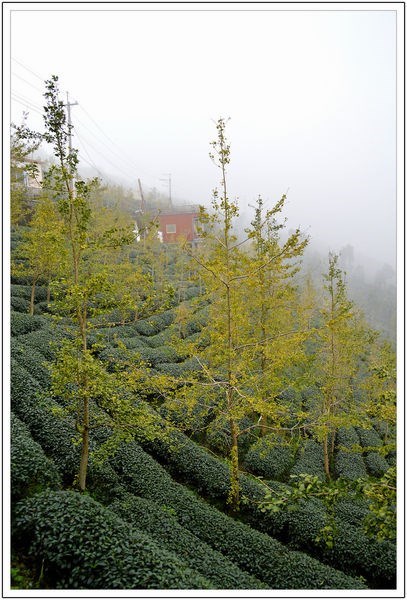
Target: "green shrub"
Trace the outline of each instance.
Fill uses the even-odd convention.
[[[133,349],[137,350],[140,348],[145,348],[147,343],[143,337],[142,337],[138,335],[124,338],[120,338],[120,340],[126,347],[127,348],[131,350]]]
[[[267,584],[272,589],[363,589],[363,585],[359,580],[351,578],[336,570],[320,563],[316,560],[302,553],[289,551],[280,543],[240,522],[234,520],[208,505],[182,486],[175,483],[163,469],[134,443],[122,446],[112,459],[112,463],[130,492],[171,508],[179,524],[243,569]]]
[[[245,457],[244,464],[245,468],[257,475],[264,477],[267,479],[282,480],[286,477],[293,465],[295,452],[293,447],[287,443],[283,444],[273,435],[268,435],[261,438],[251,446]]]
[[[19,312],[11,311],[10,319],[11,327],[11,336],[18,336],[30,333],[39,330],[45,326],[47,322],[43,317],[34,315],[32,316],[25,314]]]
[[[143,361],[145,361],[149,366],[155,367],[156,365],[165,363],[168,364],[176,363],[179,359],[179,356],[175,349],[168,346],[165,346],[160,348],[147,348],[149,347],[139,348],[138,350]]]
[[[71,484],[77,470],[79,462],[80,448],[72,443],[76,435],[74,424],[70,419],[59,417],[52,413],[52,407],[58,406],[51,400],[39,400],[38,396],[42,390],[37,381],[12,357],[11,362],[11,407],[13,411],[29,428],[33,438],[42,448],[46,455],[52,458],[56,467],[63,478],[63,482]]]
[[[171,325],[170,327],[159,333],[150,337],[144,338],[144,343],[152,348],[159,348],[165,346],[169,344],[174,333],[174,329]]]
[[[160,506],[153,502],[127,493],[120,500],[116,500],[109,508],[125,520],[150,535],[159,546],[175,553],[185,561],[187,565],[212,581],[217,589],[255,589],[267,587],[257,579],[242,571],[234,564],[179,524],[174,515],[175,511],[170,507]]]
[[[185,302],[185,300],[190,300],[194,298],[199,296],[201,293],[201,288],[197,286],[191,286],[189,287],[183,291],[182,298]]]
[[[46,326],[42,329],[36,330],[21,336],[19,339],[20,343],[28,348],[34,349],[43,355],[44,359],[49,360],[54,360],[55,356],[55,345],[58,345],[62,340],[64,336],[61,330]],[[37,319],[43,319],[46,324],[49,322],[45,320],[45,317],[38,316]],[[32,320],[35,317],[31,317]]]
[[[390,468],[390,464],[388,462],[383,456],[376,452],[369,452],[365,457],[365,462],[366,468],[369,474],[374,477],[379,478],[383,476],[386,471]]]
[[[11,278],[11,283],[15,285],[18,285],[30,287],[31,286],[31,282],[32,280],[30,276],[18,276],[12,275]]]
[[[73,492],[47,492],[22,502],[17,506],[14,535],[17,544],[22,545],[31,556],[38,557],[37,561],[42,563],[44,587],[59,589],[211,589],[211,583],[189,568],[173,554],[162,549],[148,536],[126,523],[115,514],[88,496]]]
[[[16,359],[11,358],[10,366],[11,366],[10,378],[11,388],[11,408],[21,419],[23,414],[24,416],[25,411],[32,407],[37,402],[36,399],[41,390],[40,385]]]
[[[28,348],[18,340],[22,338],[11,338],[11,357],[13,358],[31,374],[44,390],[50,385],[50,374],[48,368],[46,367],[43,355],[34,348]]]
[[[202,368],[195,359],[191,358],[179,363],[158,363],[155,368],[160,372],[180,379],[188,377],[189,374],[202,370]]]
[[[42,302],[38,302],[35,306],[35,312],[38,314],[48,314],[52,313],[52,309],[48,302],[44,301]]]
[[[395,544],[385,544],[368,539],[359,528],[353,527],[350,542],[346,545],[347,533],[352,526],[346,523],[339,527],[338,540],[338,555],[335,546],[333,551],[328,553],[321,550],[321,545],[315,541],[325,523],[325,510],[321,502],[314,501],[308,502],[297,510],[263,513],[258,509],[258,503],[264,498],[264,486],[250,477],[241,474],[240,479],[242,494],[248,501],[241,507],[241,515],[252,527],[290,543],[292,547],[306,551],[340,569],[347,568],[352,575],[360,574],[369,579],[373,578],[383,586],[391,585],[394,581],[395,565]],[[222,503],[225,507],[229,491],[230,478],[228,465],[212,455],[179,432],[170,442],[158,441],[143,444],[177,479],[192,487],[205,497],[217,504]],[[268,485],[284,486],[284,484],[267,481]],[[367,549],[365,553],[359,551],[361,546]],[[375,568],[371,568],[371,563],[375,561]],[[315,445],[321,453],[321,446]]]
[[[137,332],[141,335],[148,336],[153,336],[159,333],[169,326],[174,322],[175,316],[173,310],[169,310],[159,314],[155,315],[145,319],[140,320],[135,323],[135,328]]]
[[[359,445],[359,438],[354,428],[350,427],[351,428],[339,428],[337,433],[336,442],[336,446],[339,448],[336,454],[335,461],[335,473],[337,477],[343,477],[351,480],[355,480],[362,477],[366,477],[367,474],[363,458],[360,452],[352,452],[352,448]]]
[[[31,294],[31,286],[27,285],[25,285],[11,284],[10,289],[11,297],[19,297],[27,299],[25,300],[30,300]]]
[[[11,310],[19,313],[23,313],[27,314],[29,311],[30,302],[26,299],[21,297],[16,297],[12,296],[10,302]]]
[[[359,527],[368,512],[369,502],[365,499],[353,498],[351,499],[343,498],[338,500],[335,506],[335,513],[336,517],[357,527]]]
[[[142,443],[143,447],[161,462],[165,464],[172,474],[184,483],[192,487],[199,493],[212,500],[222,500],[226,498],[229,492],[230,480],[230,470],[228,464],[212,456],[200,446],[179,432],[174,432],[171,436],[170,442],[159,440],[152,442],[146,441]]]
[[[11,457],[11,495],[13,502],[26,496],[34,493],[46,487],[50,487],[57,488],[60,484],[60,480],[59,475],[54,464],[50,459],[46,457],[40,445],[34,441],[27,426],[15,415],[11,412],[11,445],[10,449]]]
[[[379,453],[371,450],[365,453],[364,459],[367,470],[370,475],[379,478],[388,470],[390,466],[386,459]],[[375,429],[370,429],[356,428],[362,448],[380,448],[383,444],[383,443],[379,435]]]
[[[376,430],[372,428],[370,429],[364,429],[359,427],[354,430],[356,431],[362,447],[375,447],[380,448],[383,444],[382,440]]]
[[[291,475],[298,475],[302,473],[305,473],[318,476],[321,480],[325,480],[324,459],[322,445],[314,440],[310,439],[305,440],[300,449],[294,465],[291,470]]]

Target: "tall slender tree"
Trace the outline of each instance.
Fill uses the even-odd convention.
[[[222,118],[217,123],[217,140],[212,143],[211,158],[220,171],[220,190],[214,189],[211,212],[201,209],[202,236],[203,244],[197,252],[191,252],[192,258],[200,265],[203,284],[209,304],[208,324],[205,330],[205,349],[199,348],[199,342],[190,350],[201,366],[201,373],[193,386],[189,380],[184,400],[190,403],[206,398],[216,421],[227,424],[230,440],[230,491],[228,500],[233,510],[237,510],[240,502],[239,467],[239,437],[248,430],[260,426],[259,414],[275,422],[279,408],[275,403],[281,372],[281,360],[276,356],[272,357],[272,341],[292,335],[294,331],[287,331],[287,323],[278,322],[284,311],[277,312],[278,301],[284,304],[287,293],[284,282],[296,268],[289,262],[300,254],[305,244],[298,230],[284,243],[278,244],[275,235],[279,228],[272,220],[283,207],[284,198],[265,216],[266,228],[262,223],[260,202],[253,227],[245,241],[239,241],[234,232],[234,223],[239,214],[237,202],[228,197],[227,170],[230,160],[230,147],[226,137],[226,123]],[[241,424],[244,418],[257,415],[256,422],[247,427]],[[274,284],[275,298],[267,298]],[[245,250],[253,240],[253,251]],[[258,324],[259,311],[262,315]],[[281,345],[277,350],[283,352]]]

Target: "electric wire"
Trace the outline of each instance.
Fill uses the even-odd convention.
[[[90,156],[84,143],[79,135],[77,131],[76,132],[76,136],[78,139],[82,147],[82,149],[86,154],[87,158],[88,156],[88,161],[84,158],[82,153],[80,151],[81,159],[84,161],[93,168],[95,169],[99,176],[103,177],[102,173],[92,160],[91,156]]]
[[[124,150],[117,145],[104,131],[100,126],[95,120],[83,106],[82,103],[78,105],[85,114],[105,137],[109,142],[119,150],[120,159],[126,161],[130,167],[136,171],[142,171],[152,179],[155,180],[157,179],[157,175],[147,172],[143,169],[141,169],[136,165],[132,159],[127,156],[123,151]],[[117,150],[109,150],[117,155]],[[104,146],[108,147],[105,143]]]
[[[116,169],[120,171],[133,186],[134,182],[133,178],[118,165],[117,164],[113,162],[92,144],[87,139],[86,141],[87,145],[95,152],[99,155],[112,166]],[[81,137],[83,138],[83,134]]]
[[[18,64],[27,71],[31,73],[33,75],[38,79],[43,82],[44,82],[44,79],[22,63],[13,57],[11,57],[12,60]]]
[[[40,88],[39,88],[31,83],[26,79],[22,77],[16,73],[12,72],[11,75],[18,78],[26,83],[34,89],[41,93],[42,96],[43,92]]]
[[[118,151],[111,148],[85,125],[82,121],[81,124],[84,127],[108,150],[123,162],[124,161],[133,169],[136,171],[144,171],[151,179],[156,180],[158,179],[157,175],[154,175],[141,169],[134,163],[132,159],[125,155],[122,148],[121,149],[102,128],[84,107],[82,104],[77,104],[87,117],[97,128],[109,142],[113,146],[118,149]],[[98,150],[87,140],[87,143],[95,152],[101,156],[116,169],[117,169],[129,179],[133,183],[133,177],[130,178],[128,174],[120,167]],[[40,114],[43,108],[36,105],[31,101],[27,100],[22,96],[18,96],[24,100],[25,104],[15,98],[15,101]],[[46,80],[31,69],[15,58],[11,57],[13,61],[42,82]],[[22,77],[14,73],[14,75],[26,82],[38,91],[41,91],[37,87],[30,83]],[[77,128],[73,127],[73,132],[77,131]],[[75,120],[79,122],[79,120],[76,116]],[[31,106],[27,106],[29,102]],[[94,164],[93,168],[97,168]]]
[[[14,93],[12,93],[12,100],[20,104],[26,108],[30,111],[36,112],[37,114],[42,115],[42,114],[41,110],[39,110],[29,101],[18,95]]]

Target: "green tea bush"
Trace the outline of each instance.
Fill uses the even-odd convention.
[[[27,410],[37,403],[37,397],[41,390],[40,385],[16,359],[12,357],[10,363],[11,370],[10,373],[11,395],[11,408],[18,416],[24,420],[23,416],[26,410]]]
[[[43,317],[34,315],[34,316],[13,311],[12,310],[10,315],[11,331],[11,336],[18,336],[26,334],[37,331],[44,327],[48,322]]]
[[[170,375],[170,376],[182,379],[183,378],[187,378],[190,373],[195,373],[203,369],[195,359],[191,358],[179,363],[158,363],[155,368],[158,371],[164,374]]]
[[[11,283],[15,285],[30,286],[31,284],[31,277],[27,275],[28,276],[18,276],[12,275],[11,278]]]
[[[19,297],[27,299],[25,300],[30,300],[31,294],[31,286],[27,285],[25,285],[11,284],[10,289],[11,297]]]
[[[169,344],[171,340],[171,338],[174,334],[174,330],[172,326],[171,326],[166,329],[155,335],[143,339],[145,344],[152,348],[157,348],[165,346]]]
[[[33,348],[28,348],[18,340],[22,338],[12,338],[10,347],[11,349],[11,356],[32,375],[39,384],[43,390],[47,389],[50,384],[50,374],[48,369],[45,364],[46,362],[42,354]]]
[[[127,348],[131,350],[134,349],[136,350],[140,348],[145,348],[147,344],[146,340],[142,337],[138,335],[124,338],[120,338],[120,340],[126,347]]]
[[[358,498],[342,498],[336,502],[335,509],[335,513],[336,517],[359,528],[368,511],[369,503],[366,499]]]
[[[188,485],[193,487],[197,492],[212,500],[223,499],[228,496],[230,480],[230,472],[228,464],[212,456],[199,445],[194,443],[186,436],[175,431],[171,436],[170,441],[156,440],[152,442],[146,441],[142,444],[145,449],[156,457],[167,466],[172,474]]]
[[[11,407],[14,413],[29,427],[32,437],[42,448],[45,454],[53,459],[54,463],[65,483],[71,483],[77,471],[80,452],[79,446],[73,443],[76,434],[73,422],[68,418],[62,418],[53,414],[52,408],[58,406],[52,400],[38,400],[42,390],[38,382],[12,357],[11,362]]]
[[[25,314],[29,312],[30,301],[26,299],[25,298],[12,296],[10,302],[11,310],[20,313],[25,313]]]
[[[280,480],[284,480],[293,466],[295,451],[291,445],[284,443],[273,435],[268,435],[261,438],[251,446],[245,457],[244,463],[244,467],[250,471],[267,479]]]
[[[359,438],[354,427],[348,428],[339,428],[337,434],[336,441],[336,445],[338,448],[335,459],[335,473],[337,477],[343,477],[351,480],[355,480],[362,477],[366,477],[367,474],[365,465],[361,453],[356,452],[352,452],[352,446],[359,446]],[[342,446],[346,449],[341,449]]]
[[[169,310],[162,313],[152,316],[147,319],[138,320],[135,324],[135,328],[139,334],[146,336],[153,336],[159,333],[171,325],[174,321],[175,315],[173,310]]]
[[[291,475],[298,475],[302,473],[305,473],[318,476],[321,480],[325,480],[324,462],[323,449],[321,444],[311,439],[306,439],[300,449],[294,465],[291,470]]]
[[[201,288],[197,286],[191,286],[189,287],[183,291],[183,300],[190,300],[194,298],[199,296],[201,293]]]
[[[379,478],[383,476],[386,471],[390,468],[390,464],[388,462],[383,456],[376,452],[368,452],[364,459],[366,467],[368,474],[374,477]]]
[[[208,505],[182,486],[174,482],[165,471],[148,455],[132,442],[122,446],[111,460],[126,486],[131,493],[142,496],[159,504],[173,509],[175,517],[180,525],[232,561],[240,568],[250,573],[274,589],[363,589],[364,585],[357,579],[352,578],[304,554],[287,550],[282,544],[242,523],[234,520]]]
[[[62,342],[64,336],[60,329],[44,326],[44,328],[20,336],[19,342],[28,348],[33,349],[41,353],[45,360],[54,360],[55,356],[55,346]],[[46,326],[49,321],[42,317],[38,316],[37,319],[42,319]],[[35,317],[31,317],[32,320]]]
[[[110,347],[106,347],[98,353],[100,359],[105,361],[110,364],[110,368],[114,368],[119,361],[125,363],[130,360],[134,364],[142,362],[149,366],[154,368],[162,364],[171,364],[178,359],[178,355],[176,351],[169,347],[155,348],[151,348],[145,345],[143,346],[139,345],[134,347],[134,349],[126,349]]]
[[[262,513],[257,506],[264,496],[264,486],[250,477],[241,474],[240,481],[242,496],[246,499],[241,509],[242,518],[253,527],[260,531],[278,537],[296,549],[304,550],[327,562],[338,569],[344,569],[343,565],[353,575],[361,574],[369,580],[373,578],[383,586],[391,585],[394,579],[395,567],[395,544],[386,544],[371,540],[357,527],[353,527],[350,543],[346,544],[347,534],[353,526],[346,522],[339,529],[337,543],[340,550],[327,553],[321,550],[321,543],[315,541],[326,522],[325,510],[321,502],[314,500],[296,510]],[[230,476],[228,464],[221,461],[190,440],[185,435],[178,433],[169,441],[143,442],[143,446],[159,460],[178,480],[190,486],[212,502],[225,506],[230,487]],[[285,486],[281,483],[267,481],[267,485]],[[365,554],[359,550],[366,547]],[[373,561],[375,566],[371,568]]]
[[[45,301],[41,302],[38,302],[35,306],[35,312],[38,314],[51,314],[52,312],[52,307]]]
[[[369,429],[365,429],[357,427],[355,430],[357,434],[360,441],[360,445],[363,447],[375,447],[380,448],[383,444],[382,440],[380,436],[374,428]]]
[[[373,451],[367,451],[365,454],[364,459],[367,470],[370,475],[374,477],[380,477],[388,470],[390,466],[386,459],[379,452]],[[375,429],[370,429],[356,428],[357,433],[360,441],[360,445],[364,448],[380,448],[383,444],[383,443],[379,435]]]
[[[180,525],[174,515],[175,511],[171,507],[161,506],[150,500],[132,495],[127,493],[121,498],[110,505],[109,509],[115,512],[123,519],[149,535],[159,546],[175,553],[186,562],[188,566],[213,582],[217,589],[256,589],[267,588],[265,584],[239,569],[235,564],[203,542],[195,535]]]
[[[27,426],[13,413],[11,413],[11,444],[10,448],[11,460],[10,466],[11,470],[11,495],[13,502],[48,487],[58,488],[60,484],[60,477],[54,464],[50,459],[46,457],[40,445],[34,441]]]
[[[160,330],[157,324],[156,323],[149,320],[140,320],[136,322],[135,326],[136,330],[140,335],[147,336],[153,336],[160,332]]]
[[[179,361],[179,356],[175,349],[168,346],[166,346],[159,348],[150,348],[146,347],[137,349],[143,361],[145,361],[149,366],[155,367],[156,365],[165,363],[168,364],[175,363]]]
[[[29,555],[37,557],[38,563],[42,561],[44,587],[59,589],[209,589],[213,587],[210,582],[192,570],[172,553],[163,550],[146,535],[122,520],[116,514],[104,507],[88,496],[73,492],[47,492],[19,503],[16,513],[14,535],[17,544],[23,545]]]
[[[99,359],[108,363],[108,369],[115,370],[117,363],[125,363],[131,361],[135,365],[142,361],[140,354],[139,349],[132,350],[128,349],[128,350],[116,347],[108,346],[101,350],[98,355]]]

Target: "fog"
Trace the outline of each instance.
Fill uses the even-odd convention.
[[[138,177],[146,188],[156,187],[164,194],[170,172],[173,201],[209,204],[213,187],[218,186],[220,174],[209,158],[210,143],[216,136],[215,121],[221,116],[229,119],[227,133],[231,146],[231,161],[228,172],[229,196],[239,198],[243,223],[259,194],[269,208],[287,192],[286,217],[290,228],[300,227],[321,247],[337,251],[347,244],[353,245],[358,256],[395,267],[396,251],[396,22],[402,18],[391,5],[374,11],[375,5],[364,4],[361,10],[334,10],[330,4],[319,4],[320,10],[273,5],[214,5],[144,5],[127,4],[59,5],[14,4],[10,12],[11,119],[19,123],[23,111],[29,111],[28,125],[41,130],[42,81],[52,74],[58,74],[63,97],[79,103],[71,109],[74,128],[73,144],[79,148],[82,166],[137,191]]]

